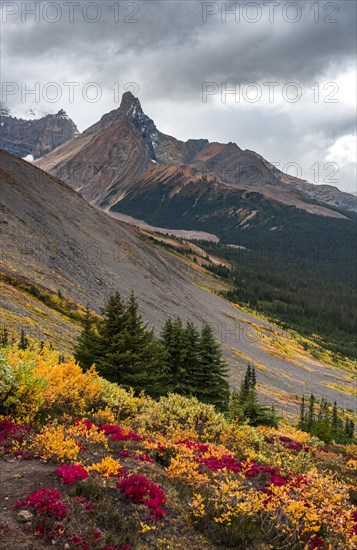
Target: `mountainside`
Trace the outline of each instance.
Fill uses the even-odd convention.
[[[231,368],[231,382],[234,387],[240,382],[242,370],[250,359],[261,371],[262,385],[260,389],[264,399],[278,402],[280,407],[297,395],[311,391],[318,395],[322,393],[332,402],[335,398],[342,407],[354,407],[352,373],[323,363],[304,351],[289,334],[243,312],[212,293],[213,284],[208,275],[198,266],[185,262],[157,247],[141,232],[118,222],[90,205],[66,184],[34,166],[0,150],[1,214],[2,251],[1,266],[2,293],[1,308],[2,323],[17,329],[24,327],[29,334],[52,339],[64,349],[68,349],[79,328],[75,321],[75,312],[88,303],[97,311],[102,307],[109,293],[118,288],[126,297],[132,288],[138,297],[144,317],[151,326],[160,327],[168,316],[179,316],[199,324],[206,321],[213,325],[216,336],[222,343]],[[59,308],[63,301],[68,309]]]
[[[1,128],[0,137],[0,147],[19,157],[23,158],[30,156],[36,159],[48,153],[62,144],[75,138],[79,133],[77,128],[73,121],[67,115],[64,110],[60,110],[57,114],[48,114],[35,111],[32,109],[25,113],[19,113],[5,109],[0,109],[0,124]]]
[[[292,207],[315,215],[338,219],[346,218],[345,211],[357,212],[357,198],[330,186],[317,186],[283,173],[255,152],[241,149],[235,144],[210,143],[204,139],[181,141],[160,132],[153,121],[143,112],[140,101],[127,91],[119,108],[103,116],[101,120],[85,131],[79,138],[62,146],[39,161],[39,166],[67,182],[91,202],[105,208],[113,206],[115,210],[138,217],[143,215],[140,200],[144,193],[155,194],[156,203],[164,203],[166,211],[176,210],[178,201],[190,219],[189,223],[195,223],[195,229],[206,221],[205,207],[197,219],[195,210],[197,195],[190,197],[188,204],[184,193],[180,195],[193,177],[201,191],[213,198],[223,194],[230,218],[234,218],[234,224],[244,225],[247,214],[252,218],[256,214],[245,199],[254,193],[258,203],[270,202],[276,208]],[[167,223],[160,213],[153,219],[147,211],[144,218],[149,223],[155,222],[161,225]],[[187,228],[187,220],[182,214],[168,227]],[[220,225],[224,226],[227,211],[218,214]],[[168,171],[172,185],[168,192],[166,187]],[[275,212],[275,225],[279,226],[279,212]],[[175,195],[175,208],[170,204]],[[239,196],[239,209],[235,208]],[[236,188],[240,193],[231,193]],[[190,168],[187,172],[185,166]]]

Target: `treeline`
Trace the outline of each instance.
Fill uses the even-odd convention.
[[[244,419],[252,426],[264,425],[277,427],[278,423],[278,418],[273,405],[272,408],[262,405],[259,401],[256,389],[257,379],[254,366],[252,367],[248,364],[246,372],[241,384],[239,392],[231,392],[230,397],[229,415],[232,420]]]
[[[232,269],[211,264],[207,267],[210,271],[229,282],[230,288],[224,296],[231,301],[248,306],[267,315],[272,319],[280,322],[284,328],[291,328],[308,337],[319,336],[319,343],[332,352],[355,358],[357,357],[357,342],[355,336],[357,332],[357,291],[354,283],[353,272],[333,262],[316,261],[292,256],[286,259],[270,251],[239,250],[215,243],[199,243],[205,250],[232,263]]]
[[[29,340],[23,328],[21,328],[20,334],[17,340],[12,334],[11,336],[7,328],[8,327],[3,327],[0,334],[0,347],[5,347],[11,345],[17,344],[18,349],[26,350],[29,346]]]
[[[344,444],[352,441],[354,437],[354,423],[350,418],[343,419],[338,411],[336,401],[332,406],[327,400],[322,399],[318,402],[312,393],[308,402],[302,397],[300,409],[300,420],[298,426],[301,429],[313,435],[326,442],[333,441]]]
[[[85,371],[94,363],[100,375],[112,382],[118,383],[125,388],[132,388],[138,393],[142,391],[155,398],[173,392],[188,396],[194,396],[204,403],[211,403],[222,411],[227,410],[229,401],[228,368],[222,357],[221,347],[215,339],[212,327],[206,323],[200,331],[191,321],[184,324],[180,318],[167,320],[159,336],[156,338],[154,331],[148,329],[140,314],[137,300],[133,292],[125,303],[118,291],[109,297],[101,320],[93,316],[88,307],[83,322],[83,329],[74,350],[74,357]]]

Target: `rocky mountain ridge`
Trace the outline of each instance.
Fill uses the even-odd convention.
[[[2,108],[0,111],[0,147],[21,158],[36,159],[50,152],[61,145],[77,137],[79,133],[75,124],[68,116],[66,112],[62,109],[55,114],[44,113],[37,110],[31,109],[27,111],[15,111]]]
[[[164,185],[161,180],[162,166],[177,169],[177,183],[181,178],[183,167],[189,167],[189,173],[200,179],[207,189],[208,182],[214,181],[217,192],[227,193],[230,188],[240,190],[242,198],[244,193],[256,193],[261,199],[287,206],[293,206],[315,215],[343,219],[345,211],[357,212],[357,197],[328,186],[319,186],[283,173],[254,151],[243,150],[235,143],[211,143],[204,139],[195,139],[184,142],[160,132],[152,119],[145,114],[138,98],[126,91],[119,108],[106,114],[74,141],[67,143],[38,161],[39,166],[67,182],[81,193],[90,202],[104,208],[113,207],[135,217],[135,195],[151,188],[158,198],[165,195]],[[130,193],[131,209],[129,213],[122,200]],[[183,187],[177,184],[175,193],[182,191]],[[147,223],[154,221],[146,218]]]

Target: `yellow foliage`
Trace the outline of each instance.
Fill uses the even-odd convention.
[[[69,426],[67,430],[67,434],[74,439],[79,443],[85,446],[89,444],[94,445],[98,445],[103,448],[108,449],[108,440],[106,436],[102,430],[95,426],[91,426],[88,430],[84,424],[78,423],[80,424]]]
[[[190,505],[192,512],[195,517],[204,517],[205,513],[205,507],[204,500],[201,494],[199,493],[194,493],[194,498]]]
[[[346,455],[349,456],[353,457],[353,458],[357,459],[357,444],[348,444],[350,445],[346,445],[345,449],[346,451]]]
[[[41,360],[37,362],[35,370],[36,375],[43,377],[48,384],[43,392],[43,397],[49,410],[53,409],[54,407],[69,411],[75,414],[80,414],[100,396],[100,391],[99,378],[94,368],[87,371],[83,372],[79,365],[75,363],[74,359],[70,358],[67,363],[54,364],[50,365],[45,361]]]
[[[106,478],[112,477],[117,475],[118,471],[122,468],[118,461],[117,461],[110,456],[107,456],[100,462],[87,467],[87,471],[93,471],[97,472],[102,476]]]
[[[96,423],[100,424],[104,423],[115,424],[116,420],[116,416],[112,409],[108,406],[103,409],[89,411],[89,415],[93,417]]]
[[[87,449],[86,464],[95,449],[102,460],[85,467],[90,472],[96,472],[104,479],[120,473],[121,467],[112,450],[117,448],[98,426],[75,421],[73,417],[89,418],[97,423],[118,424],[124,430],[133,430],[142,436],[140,443],[128,442],[129,456],[150,451],[152,457],[161,459],[147,468],[149,481],[165,478],[165,490],[171,504],[182,493],[197,524],[231,547],[243,548],[252,541],[265,548],[311,548],[310,538],[316,535],[323,539],[326,549],[351,550],[357,547],[357,537],[353,535],[356,508],[350,502],[351,479],[357,466],[357,445],[329,445],[330,452],[319,452],[319,442],[308,434],[283,423],[278,428],[262,427],[257,428],[228,421],[211,406],[200,403],[196,399],[173,395],[161,398],[158,402],[144,396],[136,397],[133,392],[101,379],[93,369],[84,373],[71,357],[61,364],[57,352],[36,346],[32,349],[8,348],[2,384],[10,386],[13,374],[17,382],[13,416],[20,424],[25,418],[33,425],[44,411],[53,411],[61,416],[56,423],[49,423],[29,442],[25,439],[20,450],[32,450],[44,460],[77,463],[82,444]],[[306,450],[291,449],[278,439],[284,435],[311,448]],[[222,457],[240,460],[239,468],[222,467],[217,461]],[[138,532],[145,533],[157,527],[140,522]],[[104,401],[104,408],[96,411],[95,403]],[[276,476],[267,468],[259,468],[263,465],[276,468]],[[16,439],[12,449],[19,450]],[[212,467],[204,460],[212,458],[211,463]],[[255,473],[246,473],[251,467]],[[102,478],[97,483],[106,483]]]
[[[172,458],[168,467],[166,471],[169,478],[179,480],[191,486],[196,487],[209,482],[208,476],[204,473],[200,472],[201,468],[199,463],[195,462],[192,457],[179,455]]]
[[[252,460],[259,452],[259,451],[265,447],[265,442],[263,434],[257,429],[247,425],[240,425],[235,422],[233,422],[226,426],[225,426],[220,435],[220,442],[224,445],[240,455],[241,456],[245,456],[249,455]]]
[[[261,426],[257,426],[256,430],[263,435],[268,437],[270,436],[274,437],[285,436],[289,437],[295,441],[301,443],[306,444],[310,443],[312,436],[308,433],[298,429],[289,424],[288,426],[283,424],[276,428]]]
[[[54,460],[61,462],[76,462],[80,449],[80,447],[74,438],[68,436],[68,431],[65,425],[54,424],[45,426],[41,432],[34,439],[32,443],[31,448],[43,461]]]
[[[140,525],[140,532],[143,533],[144,533],[155,530],[157,529],[156,525],[152,524],[150,525],[146,523],[141,522]]]
[[[5,358],[9,365],[10,370],[17,381],[17,385],[13,392],[12,399],[16,406],[15,415],[25,421],[32,419],[40,413],[49,412],[65,411],[69,413],[78,415],[91,406],[101,396],[101,390],[99,377],[94,368],[84,373],[71,356],[66,362],[59,362],[59,353],[45,346],[42,350],[39,345],[35,344],[25,350],[21,350],[14,346],[5,349]]]

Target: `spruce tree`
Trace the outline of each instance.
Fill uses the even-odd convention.
[[[186,355],[185,351],[184,336],[184,327],[181,319],[177,317],[174,321],[170,318],[166,321],[161,333],[161,342],[165,347],[167,355],[167,368],[169,376],[169,383],[171,391],[179,394],[184,393],[187,382],[185,375],[185,368],[184,364]]]
[[[78,339],[74,348],[74,357],[84,371],[88,370],[91,366],[97,362],[98,356],[98,335],[96,329],[96,324],[94,321],[92,314],[87,304],[84,316],[82,320],[82,331]]]
[[[333,440],[338,443],[347,443],[353,440],[354,432],[353,422],[348,419],[344,422],[342,418],[339,414],[336,401],[332,406],[326,399],[322,398],[320,402],[317,402],[313,394],[311,395],[308,410],[304,415],[305,419],[302,424],[301,417],[298,427],[317,437],[326,442]],[[315,410],[318,406],[317,415]]]
[[[147,330],[147,326],[143,321],[138,309],[138,303],[133,291],[128,301],[125,312],[125,328],[121,337],[118,338],[119,347],[124,341],[125,347],[122,351],[119,361],[122,371],[122,385],[127,388],[131,387],[138,392],[142,390],[155,397],[166,394],[168,388],[168,384],[165,366],[165,359],[164,350],[161,344],[155,340],[154,330]]]
[[[352,440],[354,437],[354,428],[355,428],[353,420],[349,419],[346,419],[345,424],[345,435],[347,439],[348,440]]]
[[[239,393],[235,391],[234,391],[230,393],[229,398],[228,419],[232,421],[233,420],[239,420],[242,416],[243,418],[243,413]]]
[[[334,436],[336,436],[338,432],[338,426],[339,422],[338,421],[338,417],[337,402],[335,401],[333,406],[332,419],[332,432]]]
[[[199,370],[200,379],[204,381],[203,385],[197,389],[197,394],[198,399],[204,402],[214,404],[219,410],[224,411],[228,408],[229,391],[228,376],[228,369],[222,357],[222,352],[220,346],[215,340],[212,327],[207,323],[203,325],[200,336],[200,354],[201,358]]]
[[[266,406],[262,405],[259,401],[256,389],[257,382],[255,368],[248,364],[245,375],[242,381],[238,398],[243,417],[247,419],[251,425],[255,426],[260,425],[276,426],[278,422],[278,419],[275,412],[275,408],[270,409]]]
[[[21,328],[20,339],[19,343],[18,345],[19,349],[23,350],[27,349],[29,345],[29,341],[27,337],[23,328]]]
[[[2,331],[1,340],[1,347],[6,347],[9,343],[9,338],[8,331],[6,327],[4,327]]]
[[[311,394],[309,402],[309,406],[307,416],[306,428],[309,433],[311,429],[312,430],[315,419],[315,395]]]
[[[182,345],[183,343],[182,366],[183,371],[182,376],[182,395],[192,395],[200,399],[202,389],[206,382],[204,378],[201,366],[200,332],[192,322],[187,322],[183,332]]]
[[[137,392],[143,391],[155,397],[165,394],[167,390],[167,379],[165,371],[165,353],[163,347],[155,339],[153,330],[148,331],[138,311],[138,304],[133,292],[126,305],[122,301],[120,293],[117,292],[110,297],[104,312],[104,319],[99,328],[99,341],[98,350],[99,354],[97,366],[100,374],[108,380],[119,384],[128,389],[132,388]]]
[[[305,425],[305,397],[303,396],[301,401],[300,410],[300,420],[298,426],[300,429],[304,429]]]

